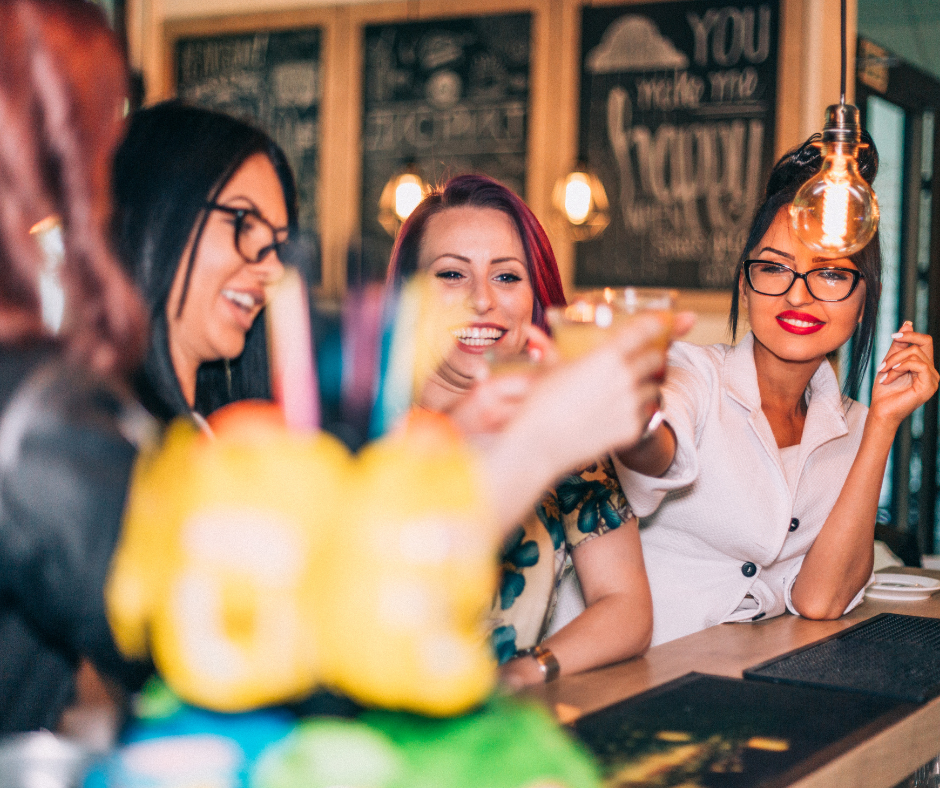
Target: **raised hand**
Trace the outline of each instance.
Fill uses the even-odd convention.
[[[934,365],[933,337],[913,331],[912,321],[906,321],[897,333],[892,335],[894,340],[878,370],[877,378],[873,387],[870,412],[872,417],[883,420],[895,428],[910,414],[929,399],[937,390],[940,377]]]

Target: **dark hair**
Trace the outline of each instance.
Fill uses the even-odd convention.
[[[139,362],[145,345],[146,327],[145,313],[134,288],[109,249],[107,230],[110,213],[110,161],[123,129],[123,109],[127,91],[127,74],[123,51],[100,10],[90,3],[43,0],[7,0],[0,4],[0,121],[4,142],[0,149],[0,341],[25,342],[44,335],[36,280],[45,262],[35,241],[29,234],[30,225],[50,210],[57,212],[63,232],[64,258],[61,274],[66,297],[66,320],[59,339],[67,356],[104,372],[131,370]]]
[[[192,270],[208,214],[205,203],[214,201],[245,160],[259,152],[269,157],[281,182],[288,211],[289,237],[297,236],[297,200],[294,180],[284,153],[268,135],[249,124],[223,114],[170,101],[136,112],[132,119],[128,133],[116,156],[114,176],[115,213],[114,234],[116,249],[144,295],[150,311],[152,339],[138,392],[146,406],[162,419],[190,412],[170,358],[166,310],[170,291],[179,266],[187,266],[181,303],[185,303]],[[233,400],[270,397],[264,319],[261,314],[247,334],[243,353],[237,359],[203,363],[197,373],[195,409],[205,415]],[[191,237],[194,243],[186,260],[182,256]]]
[[[387,283],[394,287],[400,286],[404,278],[417,271],[420,247],[428,220],[434,215],[449,208],[460,207],[492,208],[507,214],[513,222],[522,241],[526,256],[526,263],[534,295],[532,323],[547,331],[545,312],[547,307],[566,303],[557,263],[547,235],[536,217],[520,197],[498,181],[483,175],[461,175],[450,179],[441,187],[435,189],[421,202],[401,227],[392,251],[387,276]]]
[[[800,187],[821,169],[822,156],[817,145],[820,135],[816,134],[801,145],[785,154],[776,164],[770,174],[763,204],[758,207],[743,251],[735,269],[729,323],[732,339],[736,338],[739,311],[739,285],[743,271],[743,265],[763,238],[779,212],[791,203]],[[843,388],[845,396],[855,398],[872,352],[878,305],[881,291],[881,276],[882,262],[879,235],[877,231],[867,245],[849,257],[863,275],[866,292],[862,320],[854,333],[849,368]],[[859,151],[859,171],[870,185],[874,180],[878,167],[878,153],[869,133],[862,131],[862,141],[868,145]]]

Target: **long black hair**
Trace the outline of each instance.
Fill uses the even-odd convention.
[[[249,124],[223,114],[170,101],[136,112],[126,137],[118,151],[114,168],[114,240],[116,251],[141,290],[150,309],[151,343],[138,388],[142,401],[157,417],[168,418],[190,411],[174,370],[170,355],[166,312],[170,291],[179,266],[186,265],[182,303],[186,298],[192,270],[208,215],[206,204],[214,201],[245,160],[258,152],[268,156],[281,182],[288,213],[288,232],[292,240],[297,235],[297,199],[294,179],[283,151],[268,135]],[[197,373],[195,409],[205,415],[231,401],[249,398],[270,398],[264,318],[262,314],[247,333],[244,352],[236,359],[203,363]],[[191,237],[194,243],[185,261],[182,256]]]
[[[821,136],[817,134],[783,156],[771,171],[763,203],[758,208],[743,251],[736,266],[733,282],[729,323],[732,339],[736,339],[739,311],[739,288],[744,264],[763,238],[781,209],[791,204],[800,187],[820,170],[823,159],[817,143]],[[881,286],[882,261],[878,231],[864,248],[848,257],[857,266],[864,279],[866,292],[862,320],[854,333],[849,368],[843,388],[846,397],[856,397],[872,351]],[[869,133],[862,131],[862,141],[868,145],[859,150],[859,169],[862,176],[869,184],[873,182],[878,170],[878,153]]]

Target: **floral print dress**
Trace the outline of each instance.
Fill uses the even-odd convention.
[[[577,547],[616,528],[633,517],[609,457],[565,478],[535,506],[531,516],[509,536],[503,554],[500,588],[491,613],[493,646],[500,665],[509,660],[520,650],[537,645],[543,637],[554,612],[558,590],[568,557]]]

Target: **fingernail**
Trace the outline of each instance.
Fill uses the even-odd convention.
[[[887,372],[886,374],[882,376],[879,380],[879,383],[884,383],[887,377]]]
[[[890,369],[894,370],[899,368],[900,367],[900,363],[899,363],[895,365]]]
[[[903,338],[903,332],[898,332],[893,334],[890,336],[894,339],[899,339]]]
[[[886,361],[883,361],[877,369],[876,372],[880,372],[884,369],[886,365]]]

